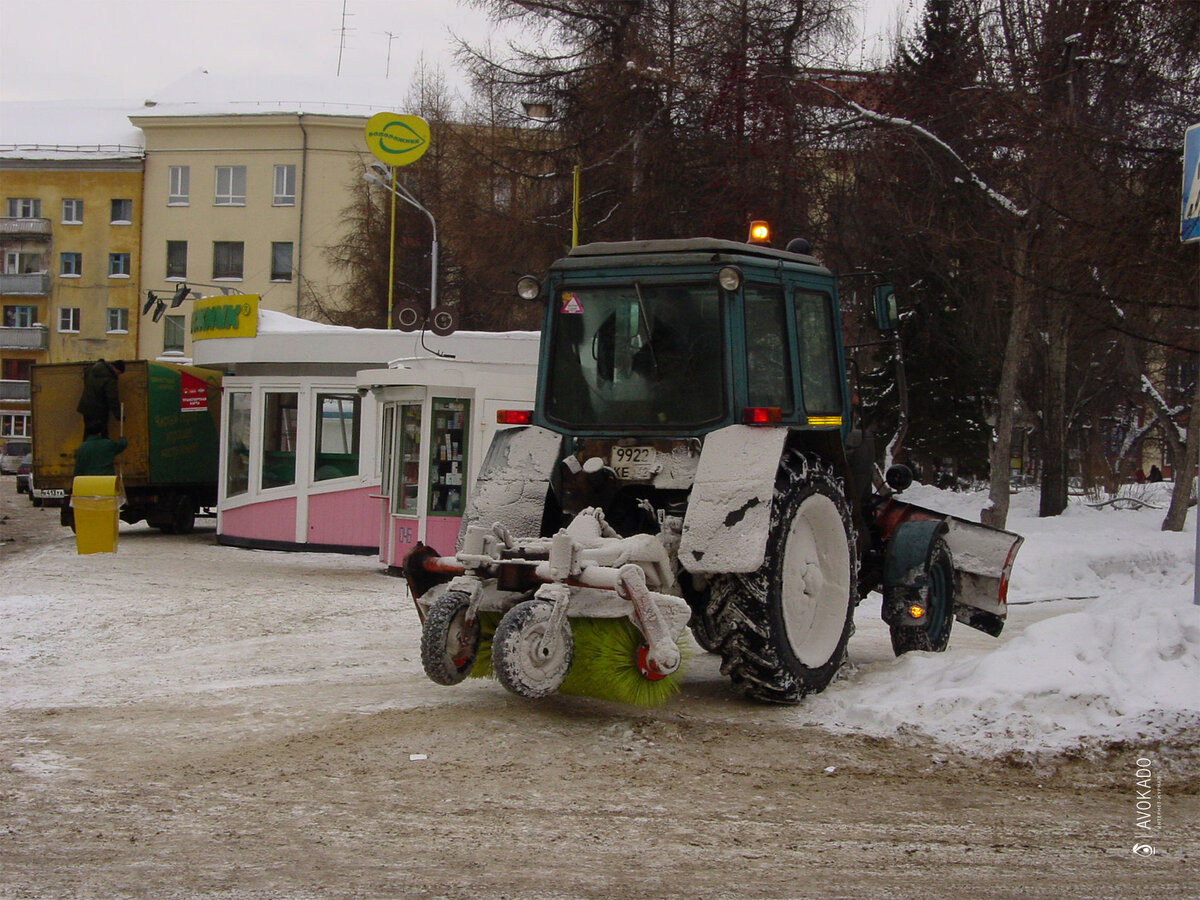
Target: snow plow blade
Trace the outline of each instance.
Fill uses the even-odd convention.
[[[1007,614],[1007,591],[1013,563],[1024,538],[1020,535],[891,498],[878,511],[876,517],[884,542],[888,541],[899,526],[908,521],[933,520],[944,522],[947,529],[943,537],[951,553],[956,579],[955,616],[959,621],[993,636],[999,636]]]

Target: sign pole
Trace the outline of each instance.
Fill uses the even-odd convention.
[[[573,170],[573,191],[572,214],[572,247],[578,246],[579,240],[579,209],[580,177],[581,167],[577,164]]]
[[[387,321],[386,326],[389,331],[393,328],[394,290],[395,242],[396,212],[396,184],[397,168],[391,165],[390,169],[392,186],[390,209],[389,254],[389,266],[387,304]]]

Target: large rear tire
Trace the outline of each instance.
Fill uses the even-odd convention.
[[[809,454],[790,453],[778,471],[764,562],[755,573],[719,575],[712,580],[710,615],[717,628],[719,648],[724,660],[722,670],[750,697],[770,702],[793,703],[828,686],[845,660],[847,643],[853,631],[853,611],[857,603],[857,550],[849,507],[840,482],[825,463]]]
[[[918,593],[920,589],[908,586],[898,586],[885,590],[884,608],[907,607],[912,601],[920,600],[926,611],[924,624],[902,625],[893,624],[889,626],[893,650],[897,656],[910,651],[942,652],[947,648],[954,619],[954,571],[952,557],[946,542],[939,537],[934,544],[926,564],[926,588],[923,597]]]

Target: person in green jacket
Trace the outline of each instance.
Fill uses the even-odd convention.
[[[105,436],[107,428],[106,423],[102,425],[92,424],[86,428],[84,440],[75,451],[74,476],[115,475],[115,457],[127,448],[127,441],[123,436],[114,441]]]

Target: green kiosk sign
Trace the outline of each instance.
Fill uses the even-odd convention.
[[[404,166],[417,160],[427,151],[430,141],[430,131],[428,123],[419,116],[383,112],[373,115],[367,122],[365,128],[366,143],[373,155],[388,166]]]

